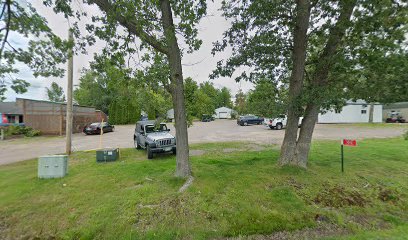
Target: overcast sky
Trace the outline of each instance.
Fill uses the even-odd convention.
[[[208,16],[202,19],[199,26],[199,37],[204,41],[199,51],[184,56],[183,61],[183,69],[184,77],[191,77],[199,83],[209,80],[208,76],[215,67],[218,60],[229,58],[229,52],[219,53],[214,57],[211,55],[212,43],[222,38],[222,33],[229,27],[229,23],[221,15],[219,9],[221,5],[221,0],[214,0],[214,2],[208,0]],[[20,73],[19,77],[29,80],[32,86],[29,89],[27,93],[17,95],[11,90],[6,92],[7,101],[14,101],[16,97],[39,99],[47,100],[46,89],[54,81],[64,88],[65,93],[67,83],[66,78],[43,78],[45,77],[34,78],[28,68],[23,65],[19,65]],[[68,25],[67,20],[61,15],[57,15],[49,8],[42,6],[42,0],[33,0],[32,3],[39,13],[47,19],[50,26],[56,34],[63,38],[67,39]],[[87,55],[78,55],[74,57],[74,85],[78,84],[82,68],[89,68],[89,62],[93,60],[93,54],[98,52],[102,49],[103,43],[99,42],[95,46],[89,47]],[[217,88],[226,87],[230,89],[233,95],[237,92],[239,88],[246,92],[254,86],[250,83],[246,82],[236,83],[234,79],[226,78],[211,80]],[[75,5],[91,15],[99,13],[98,7],[83,4],[79,5],[81,1],[73,1]],[[11,41],[17,45],[24,45],[25,40],[15,35],[11,35]],[[83,21],[91,20],[83,17]]]

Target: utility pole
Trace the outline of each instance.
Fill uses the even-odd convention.
[[[68,71],[68,82],[67,95],[66,116],[66,154],[69,155],[71,154],[72,136],[73,114],[73,102],[72,98],[73,84],[73,49],[69,50]],[[68,37],[69,41],[73,41],[73,33],[71,29],[69,29],[68,32]]]

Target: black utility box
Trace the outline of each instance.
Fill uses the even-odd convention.
[[[116,161],[119,157],[119,148],[107,148],[105,149],[101,149],[96,151],[96,158],[97,162],[107,162]]]

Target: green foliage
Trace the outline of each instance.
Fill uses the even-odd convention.
[[[403,138],[406,140],[408,140],[408,130],[406,130],[403,135]]]
[[[73,96],[76,102],[81,105],[88,106],[93,106],[107,114],[109,114],[109,106],[114,96],[118,94],[109,87],[108,82],[111,78],[104,77],[104,75],[92,70],[88,70],[80,77],[79,82],[79,86],[73,91]],[[114,77],[112,80],[115,81]]]
[[[165,117],[167,111],[172,107],[169,94],[160,83],[167,74],[167,69],[162,66],[162,59],[156,58],[153,64],[143,70],[132,71],[132,69],[126,67],[123,63],[123,56],[119,55],[115,56],[99,55],[94,62],[91,63],[91,70],[86,71],[84,75],[80,78],[79,88],[74,91],[74,98],[79,104],[93,106],[108,114],[109,120],[112,124],[125,124],[134,123],[140,119],[141,111],[147,112],[150,120],[158,117]]]
[[[285,107],[286,100],[286,96],[285,91],[279,89],[273,82],[265,80],[258,81],[255,86],[255,89],[249,92],[247,101],[248,107],[251,111],[251,113],[266,117],[275,117],[281,114],[286,114],[286,105]]]
[[[48,99],[49,100],[55,102],[64,102],[66,101],[63,89],[55,82],[52,82],[51,87],[52,88],[46,88]]]
[[[326,59],[320,59],[328,42],[328,38],[338,19],[341,6],[352,3],[348,1],[317,1],[312,5],[308,36],[305,73],[301,99],[296,99],[294,103],[300,107],[304,107],[309,103],[317,103],[326,109],[339,106],[349,99],[363,99],[369,102],[395,102],[408,97],[408,85],[407,80],[408,65],[407,50],[405,42],[408,30],[408,8],[406,4],[400,1],[377,1],[364,0],[357,1],[350,23],[339,27],[346,28],[345,35],[334,54]],[[222,9],[226,18],[231,22],[231,26],[224,34],[223,39],[214,44],[213,54],[232,48],[232,56],[228,59],[219,61],[211,77],[232,77],[235,71],[241,66],[245,66],[244,71],[234,79],[238,81],[245,80],[256,82],[262,79],[267,79],[276,83],[284,83],[287,89],[292,67],[293,31],[296,2],[280,0],[276,1],[252,1],[231,0],[223,2]],[[319,64],[323,64],[330,68],[328,83],[320,86],[312,83]]]
[[[192,78],[187,78],[184,82],[184,87],[186,103],[186,107],[188,116],[197,118],[201,119],[202,115],[205,114],[213,115],[215,113],[215,109],[221,107],[232,107],[231,94],[229,89],[225,87],[218,89],[214,87],[213,83],[209,82],[205,82],[198,85]]]
[[[6,136],[19,135],[23,135],[27,137],[31,137],[40,136],[41,134],[42,133],[38,130],[35,130],[30,127],[14,125],[10,125],[12,126],[7,127],[5,133]]]
[[[249,113],[249,110],[247,104],[247,95],[240,89],[236,95],[235,96],[235,109],[238,113],[239,115],[243,115]]]
[[[64,71],[59,64],[65,62],[67,58],[68,49],[72,48],[72,43],[63,40],[54,34],[48,26],[46,20],[36,12],[35,8],[29,2],[25,1],[24,4],[19,1],[1,1],[0,6],[1,11],[0,18],[1,25],[0,32],[0,101],[4,100],[4,95],[8,88],[12,89],[17,93],[25,93],[30,85],[26,79],[19,79],[15,77],[19,72],[22,65],[26,65],[32,70],[35,77],[43,76],[48,77],[52,76],[57,77],[63,76]],[[11,41],[10,37],[16,37],[23,40],[24,44],[16,44],[16,42],[22,43],[20,41]]]
[[[124,124],[135,123],[140,119],[141,111],[140,107],[138,106],[136,102],[132,101],[129,99],[123,98],[119,98],[114,100],[113,101],[110,105],[109,110],[109,122],[113,124]]]
[[[225,87],[224,87],[219,90],[217,98],[217,108],[220,107],[225,107],[232,108],[233,106],[231,99],[232,98],[231,93],[229,89]]]
[[[406,177],[408,142],[395,139],[367,139],[359,142],[358,148],[347,148],[345,172],[341,173],[340,169],[338,141],[324,141],[314,142],[311,154],[310,168],[306,171],[290,167],[278,167],[277,162],[279,152],[269,146],[258,146],[251,149],[251,144],[239,142],[222,142],[191,145],[191,149],[204,151],[203,155],[191,157],[195,178],[193,184],[183,193],[176,193],[185,182],[173,176],[175,160],[174,155],[160,155],[156,161],[147,161],[145,152],[132,149],[122,149],[120,160],[109,164],[96,164],[94,151],[73,153],[69,161],[69,175],[60,179],[37,179],[37,160],[33,160],[0,166],[0,214],[2,221],[8,223],[0,234],[12,239],[22,236],[39,238],[96,239],[218,239],[230,237],[244,237],[254,234],[268,235],[280,232],[278,236],[292,236],[306,227],[319,237],[338,239],[376,239],[405,239],[408,231],[407,221],[408,181]],[[348,199],[355,191],[370,203],[362,207],[358,205],[348,206],[349,202],[336,208],[312,201],[336,186],[343,190],[337,197]],[[345,236],[332,235],[328,236],[326,231],[319,235],[322,226],[333,227],[349,234]],[[394,198],[390,200],[382,197],[387,190]],[[227,153],[223,149],[237,149]],[[319,216],[326,221],[317,222]]]
[[[31,137],[40,136],[41,134],[42,133],[38,130],[30,129],[32,130],[28,131],[24,134],[26,137]]]

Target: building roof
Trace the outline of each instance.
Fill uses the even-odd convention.
[[[25,100],[35,102],[40,102],[53,104],[66,105],[68,104],[65,102],[57,102],[45,100],[30,99],[24,98],[16,98],[16,102],[20,100],[20,101]],[[78,103],[73,103],[73,106],[89,108],[94,108],[96,107],[82,105],[76,104]]]
[[[222,107],[215,109],[215,111],[233,111],[233,110],[227,107]]]
[[[15,103],[17,102],[0,102],[0,113],[7,114],[11,114],[22,115],[23,113],[22,109]]]
[[[396,102],[398,103],[393,103],[384,105],[384,109],[402,108],[408,108],[408,102]]]
[[[346,105],[371,105],[369,104],[378,105],[383,105],[381,104],[376,102],[374,103],[368,103],[364,100],[360,99],[356,99],[358,100],[353,101],[355,100],[350,100],[346,101]]]

